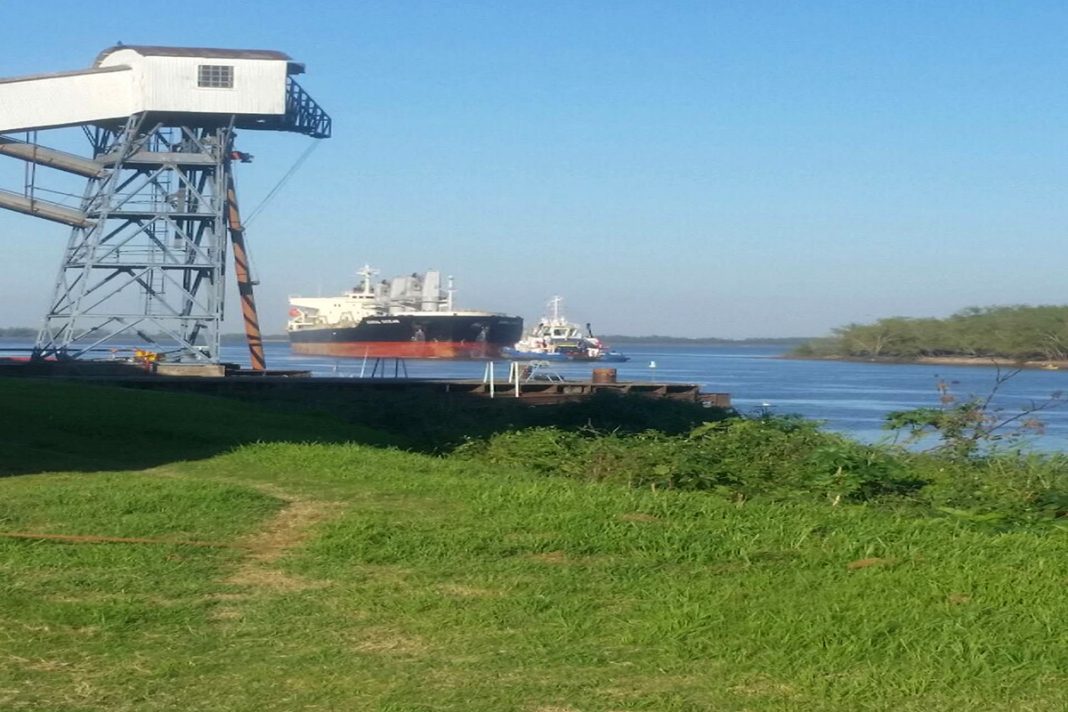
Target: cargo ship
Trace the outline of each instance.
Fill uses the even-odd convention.
[[[512,345],[522,336],[523,324],[521,317],[485,311],[457,310],[453,304],[455,291],[450,276],[447,288],[443,290],[439,271],[431,271],[375,282],[376,271],[365,265],[359,272],[361,284],[337,297],[290,297],[287,330],[292,352],[304,355],[357,358],[466,359],[490,359],[500,357],[502,349]]]

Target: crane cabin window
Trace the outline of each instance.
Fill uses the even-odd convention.
[[[229,65],[198,65],[198,87],[205,88],[233,88],[233,66]]]

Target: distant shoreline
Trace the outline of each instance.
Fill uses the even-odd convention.
[[[1018,361],[1011,359],[996,357],[968,357],[964,356],[920,357],[912,359],[884,357],[809,356],[785,354],[778,358],[789,360],[816,361],[837,361],[855,363],[870,363],[888,365],[932,365],[986,367],[1037,370],[1068,370],[1068,360],[1038,360]]]
[[[746,346],[765,345],[788,346],[805,344],[813,339],[805,337],[780,337],[731,339],[712,337],[696,337],[646,336],[630,336],[611,334],[602,335],[598,334],[598,338],[608,344],[652,344],[695,345]]]

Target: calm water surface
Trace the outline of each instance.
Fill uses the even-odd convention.
[[[738,410],[752,413],[768,402],[773,413],[796,414],[826,422],[827,427],[871,442],[888,436],[882,427],[886,415],[895,410],[938,405],[937,381],[945,380],[957,397],[989,394],[997,378],[997,369],[990,367],[899,365],[789,360],[780,358],[787,350],[777,346],[686,346],[663,344],[629,344],[619,348],[632,358],[629,362],[614,364],[552,364],[552,368],[567,379],[588,379],[594,366],[615,366],[620,380],[655,380],[701,384],[702,390],[729,392]],[[1068,390],[1068,372],[1032,370],[1022,371],[1002,385],[994,404],[1006,416],[1014,414],[1033,403],[1048,400],[1055,391]],[[268,344],[268,363],[274,368],[306,368],[318,374],[359,377],[361,367],[367,375],[371,368],[360,361],[291,356],[285,344]],[[412,377],[482,378],[487,364],[478,362],[408,361],[408,373]],[[1047,433],[1033,442],[1036,447],[1046,450],[1068,450],[1068,404],[1041,412],[1040,416]],[[224,356],[245,360],[243,347],[226,347]],[[508,362],[494,364],[497,378],[507,378]]]
[[[686,346],[662,344],[632,344],[620,346],[632,361],[615,364],[552,364],[552,368],[567,379],[588,379],[594,365],[616,367],[621,380],[636,380],[699,383],[704,391],[729,392],[738,410],[751,413],[767,402],[774,413],[790,413],[824,421],[827,427],[871,442],[887,436],[881,427],[887,413],[908,408],[938,405],[937,381],[946,380],[954,394],[964,399],[970,395],[986,396],[993,388],[998,371],[992,367],[901,365],[786,360],[779,358],[786,349],[773,346]],[[1002,384],[994,403],[1007,417],[1036,402],[1046,401],[1055,392],[1068,389],[1068,371],[1025,370]],[[285,343],[271,342],[265,345],[270,368],[311,370],[316,375],[360,376],[361,368],[369,376],[372,365],[353,360],[293,356]],[[486,368],[485,362],[421,361],[407,361],[409,377],[482,378]],[[1037,449],[1068,451],[1068,405],[1043,411],[1039,417],[1046,427],[1045,434],[1032,440]],[[248,364],[247,351],[243,346],[225,346],[222,353],[225,360]],[[495,363],[496,378],[506,380],[508,362]],[[16,347],[10,342],[0,349]]]

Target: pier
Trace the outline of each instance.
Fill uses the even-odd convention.
[[[634,381],[606,381],[595,371],[589,380],[547,380],[518,378],[519,369],[514,370],[507,379],[488,376],[481,379],[436,379],[389,377],[362,377],[313,376],[307,371],[255,371],[222,364],[156,364],[146,365],[107,361],[0,361],[0,377],[17,377],[73,380],[123,387],[235,397],[254,397],[258,395],[282,395],[315,401],[326,396],[364,400],[405,397],[445,398],[451,400],[480,399],[509,399],[538,406],[580,401],[606,392],[695,403],[708,407],[731,408],[730,394],[721,392],[703,393],[699,384]]]
[[[696,403],[711,407],[730,408],[730,395],[726,393],[702,393],[698,384],[635,382],[597,383],[592,381],[534,381],[514,383],[466,380],[392,378],[296,377],[261,376],[255,377],[232,376],[216,377],[142,376],[101,379],[117,386],[191,392],[228,396],[245,396],[264,394],[304,395],[314,401],[319,394],[342,395],[356,399],[378,399],[398,396],[461,399],[473,398],[518,400],[528,405],[550,405],[583,400],[605,392]]]

